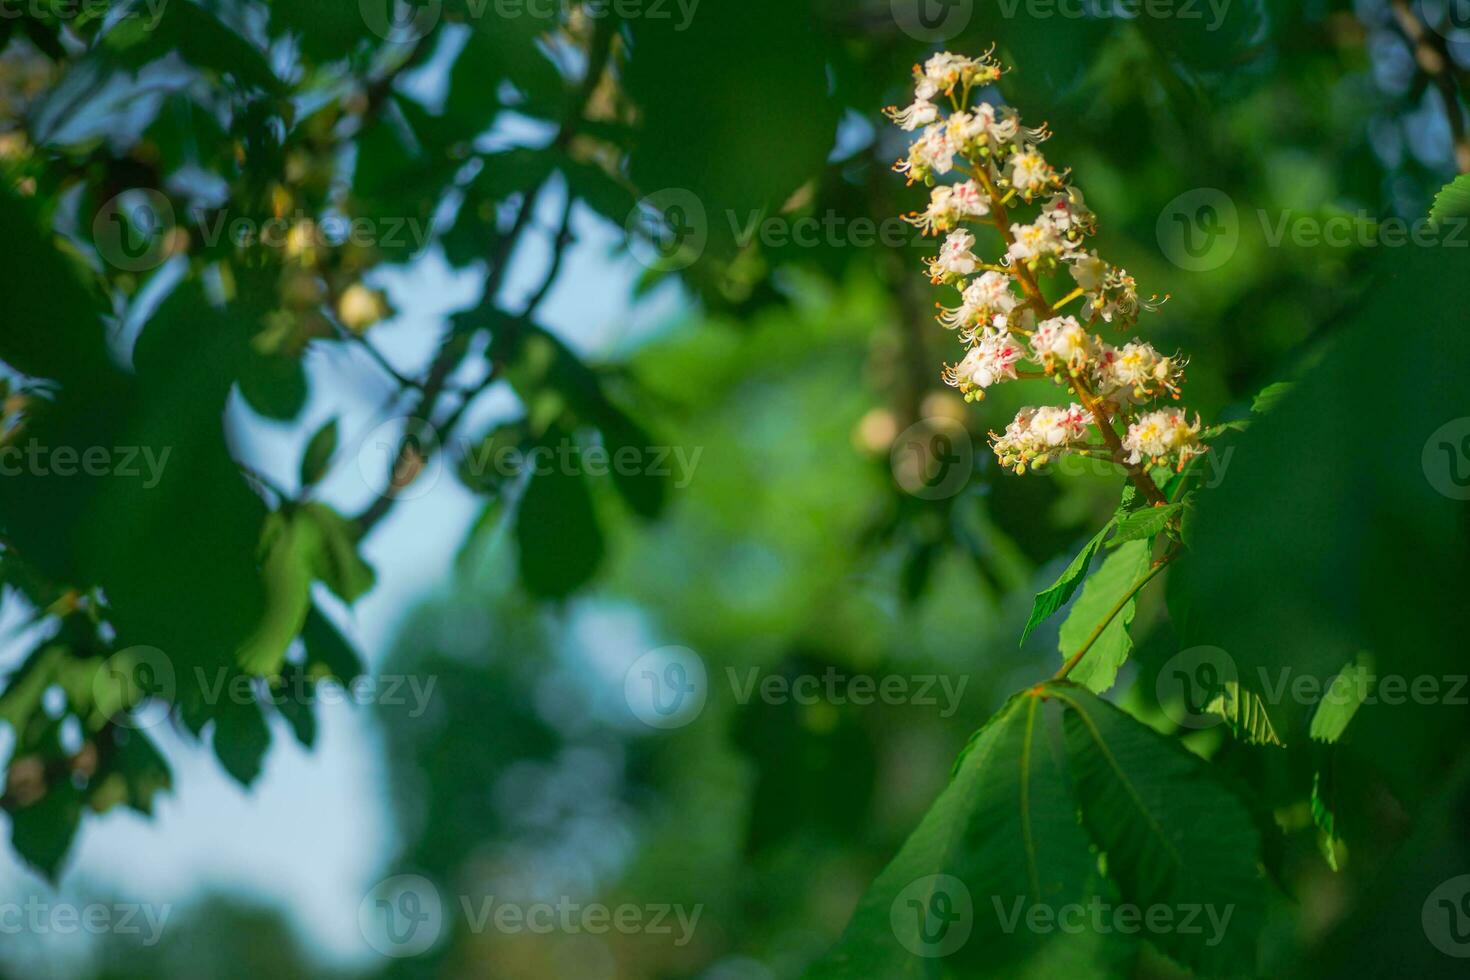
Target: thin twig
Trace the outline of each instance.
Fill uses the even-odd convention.
[[[1456,168],[1461,173],[1470,173],[1470,138],[1467,134],[1455,76],[1454,64],[1444,38],[1427,27],[1414,10],[1410,0],[1391,0],[1391,7],[1401,30],[1409,42],[1418,68],[1440,92],[1450,129]]]
[[[407,455],[421,445],[432,447],[441,444],[439,439],[425,441],[423,437],[441,397],[446,391],[448,379],[463,358],[468,337],[462,330],[451,329],[441,345],[420,388],[421,394],[410,413],[413,422],[400,441],[390,472],[398,472]],[[473,321],[495,311],[498,294],[510,267],[510,260],[522,234],[529,224],[547,180],[543,178],[526,191],[511,227],[498,239],[490,258],[486,283],[479,305],[469,319]],[[554,143],[559,148],[569,144],[609,59],[613,34],[609,19],[599,19],[592,39],[587,71]],[[356,518],[364,534],[370,531],[391,509],[402,486],[392,478],[383,493]],[[452,414],[449,421],[457,424],[473,399],[499,375],[500,365],[494,365],[484,381],[470,392]],[[561,252],[559,248],[553,257],[553,269],[559,272]],[[551,287],[547,283],[533,298],[537,303]]]

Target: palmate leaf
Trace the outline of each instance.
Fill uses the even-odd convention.
[[[1086,654],[1069,675],[1070,679],[1096,692],[1106,691],[1114,684],[1118,670],[1131,652],[1132,644],[1128,629],[1135,613],[1135,600],[1130,596],[1117,613],[1112,612],[1148,572],[1150,564],[1150,545],[1148,540],[1134,539],[1123,544],[1107,557],[1086,583],[1060,630],[1059,644],[1063,660],[1080,650],[1087,644],[1099,624],[1106,622],[1106,626],[1091,644]],[[1164,508],[1135,512],[1147,514]]]
[[[1103,883],[1068,792],[1064,770],[1046,738],[1045,715],[1056,711],[1032,690],[1012,698],[975,736],[959,761],[951,781],[897,855],[867,891],[836,949],[807,973],[807,980],[855,980],[936,977],[953,968],[966,976],[1041,976],[1072,968],[1072,973],[1106,956],[1104,936],[1036,932],[1026,929],[1025,911],[1037,903],[1053,908],[1086,901]],[[961,915],[945,933],[925,910]]]
[[[1264,883],[1258,868],[1260,837],[1245,806],[1212,777],[1205,762],[1085,690],[1071,684],[1053,684],[1047,689],[1067,705],[1066,725],[1068,750],[1084,824],[1107,857],[1108,876],[1118,884],[1124,902],[1138,907],[1146,915],[1157,906],[1168,910],[1174,926],[1145,930],[1151,943],[1205,976],[1253,974],[1255,945],[1264,913]],[[1188,931],[1183,921],[1192,911],[1195,916]]]
[[[1022,645],[1035,627],[1062,607],[1076,591],[1108,533],[1114,528],[1116,521],[1110,520],[1084,547],[1063,572],[1054,584],[1036,596],[1030,616],[1021,636]]]
[[[1258,834],[1245,805],[1213,777],[1207,763],[1075,684],[1062,680],[1040,685],[1014,697],[973,738],[957,763],[950,783],[900,851],[867,891],[837,947],[808,973],[806,980],[959,976],[1109,976],[1142,937],[1206,977],[1252,973],[1265,896]],[[1059,712],[1065,717],[1065,765],[1047,737]],[[947,913],[951,928],[965,934],[963,940],[940,929],[937,913]]]

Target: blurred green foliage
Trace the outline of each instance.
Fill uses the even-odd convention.
[[[46,10],[0,21],[0,294],[6,442],[171,448],[160,484],[31,473],[0,479],[0,566],[7,594],[49,632],[7,678],[0,715],[15,737],[3,799],[16,852],[47,876],[60,875],[82,814],[123,803],[146,813],[173,779],[144,732],[116,723],[131,691],[96,679],[129,647],[164,649],[181,678],[196,667],[269,679],[351,680],[363,666],[321,607],[325,587],[346,607],[374,582],[357,549],[426,461],[409,431],[375,504],[342,514],[312,494],[342,458],[334,429],[305,433],[297,487],[270,486],[234,449],[223,416],[232,391],[258,416],[297,427],[313,385],[308,352],[371,346],[388,308],[357,315],[375,270],[437,258],[484,278],[482,299],[435,327],[436,356],[405,379],[399,408],[478,448],[672,447],[696,461],[688,479],[575,473],[499,481],[447,460],[484,507],[461,551],[454,588],[413,617],[384,670],[437,676],[439,697],[423,717],[381,712],[387,795],[403,845],[381,871],[429,876],[457,913],[435,950],[354,971],[404,977],[797,977],[834,946],[865,892],[946,786],[952,763],[995,710],[1057,668],[1061,616],[1044,620],[1018,648],[1033,602],[1118,507],[1119,475],[1056,467],[1045,480],[1000,473],[983,444],[1040,385],[1007,386],[978,407],[959,406],[937,381],[951,347],[915,284],[928,242],[863,243],[855,229],[918,206],[887,166],[904,148],[876,111],[903,99],[909,66],[928,52],[883,2],[703,0],[688,22],[558,7],[518,13],[457,0],[414,6],[429,27],[385,42],[363,5],[328,1],[172,2],[155,24],[137,4],[96,20]],[[1258,836],[1267,881],[1259,943],[1217,959],[1164,943],[1080,943],[1039,967],[1081,976],[1180,977],[1181,963],[1257,976],[1457,976],[1458,962],[1427,942],[1421,906],[1441,880],[1470,871],[1465,708],[1446,703],[1365,703],[1333,742],[1312,739],[1313,713],[1258,690],[1261,676],[1329,680],[1366,650],[1379,673],[1451,678],[1461,671],[1465,504],[1436,490],[1424,448],[1441,426],[1466,415],[1465,251],[1384,245],[1383,221],[1421,219],[1454,170],[1442,95],[1415,62],[1387,3],[1259,0],[1228,4],[1217,27],[1176,17],[1037,16],[1034,6],[979,5],[949,49],[998,51],[1018,67],[999,86],[1006,100],[1056,131],[1047,155],[1071,166],[1103,224],[1099,245],[1168,303],[1139,330],[1158,347],[1190,351],[1189,405],[1210,420],[1252,419],[1215,440],[1219,464],[1184,514],[1189,552],[1135,607],[1112,700],[1192,756],[1134,726],[1153,801],[1204,849]],[[654,337],[591,357],[543,320],[575,210],[647,247],[638,200],[676,188],[703,208],[707,247],[687,268],[649,267],[635,291],[680,290],[691,307]],[[111,937],[99,976],[323,975],[306,935],[234,899],[204,904],[156,950]],[[453,895],[700,906],[692,943],[657,935],[543,936],[468,930]],[[246,785],[267,765],[273,712],[307,745],[316,731],[311,703],[213,704],[181,689],[171,714]],[[1226,649],[1239,668],[1243,727],[1278,734],[1285,747],[1180,727],[1158,696],[1172,657],[1203,644]],[[695,649],[709,674],[709,701],[692,725],[658,733],[630,716],[622,692],[628,662],[667,643]],[[741,699],[748,677],[941,677],[930,704]],[[1171,262],[1163,226],[1181,193],[1214,188],[1234,206],[1234,252],[1201,272]],[[1043,786],[1115,853],[1148,851],[1096,772]],[[963,487],[936,500],[913,494],[907,453],[957,429],[976,449]],[[551,245],[546,279],[509,298],[510,259],[537,233]],[[369,244],[326,244],[300,219],[363,218],[381,233]],[[291,224],[287,248],[213,235],[221,219]],[[818,222],[817,244],[740,232],[763,219]],[[1021,969],[989,946],[950,963],[956,977]],[[487,426],[461,406],[509,388],[518,412]],[[146,191],[165,227],[139,227],[118,196]],[[1292,234],[1336,218],[1355,230],[1346,246]],[[1055,739],[1079,734],[1055,701],[1044,708]],[[538,203],[565,201],[563,227],[539,228]],[[1297,384],[1252,416],[1252,396],[1283,379]],[[1205,767],[1216,775],[1203,798],[1176,798]],[[1470,78],[1455,46],[1446,68],[1457,87]],[[1013,739],[1014,706],[984,736]],[[64,711],[43,709],[41,690],[64,689]],[[1078,876],[1098,871],[1077,832]],[[880,976],[872,949],[849,976]]]

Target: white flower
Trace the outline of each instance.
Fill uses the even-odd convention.
[[[1061,182],[1057,173],[1038,150],[1028,147],[1016,153],[1010,160],[1011,172],[1010,180],[1013,187],[1027,200],[1046,190],[1055,188]],[[1059,231],[1067,231],[1066,226],[1056,225]],[[1044,213],[1050,215],[1050,211]]]
[[[904,219],[919,228],[926,234],[949,230],[966,219],[983,217],[989,213],[989,199],[972,180],[960,184],[935,186],[931,192],[930,203],[924,211],[906,215]]]
[[[1198,417],[1191,424],[1182,409],[1163,409],[1144,414],[1131,424],[1123,441],[1124,448],[1129,452],[1128,461],[1136,465],[1146,458],[1156,464],[1173,460],[1180,469],[1191,458],[1204,452],[1205,448],[1198,440],[1200,425]]]
[[[935,92],[949,93],[957,85],[967,85],[986,84],[999,78],[1001,69],[988,55],[975,59],[947,52],[941,52],[930,57],[921,68],[915,67],[916,90],[923,91],[932,86]]]
[[[976,217],[984,217],[990,213],[990,202],[987,195],[973,179],[953,186],[952,205],[955,214],[963,218]]]
[[[961,296],[961,305],[955,308],[943,308],[938,318],[947,328],[967,327],[980,321],[994,322],[1003,325],[1006,321],[1006,317],[1017,305],[1018,299],[1010,287],[1012,281],[1009,275],[989,269],[964,287]]]
[[[923,98],[918,98],[909,106],[901,110],[891,106],[885,110],[885,114],[893,121],[906,131],[911,131],[919,127],[933,123],[938,119],[939,111],[937,106]]]
[[[979,259],[970,251],[976,242],[974,236],[963,230],[955,230],[948,235],[937,257],[929,260],[930,274],[931,280],[935,282],[950,282],[956,278],[973,274],[978,267]]]
[[[1010,229],[1013,241],[1007,252],[1008,260],[1030,263],[1043,258],[1063,255],[1067,250],[1067,244],[1054,227],[1042,220],[1031,225],[1013,224]]]
[[[899,162],[894,168],[898,172],[906,174],[910,182],[926,180],[934,174],[946,174],[952,169],[955,148],[948,138],[944,124],[935,123],[926,128],[922,136],[911,145],[906,159]]]
[[[1018,303],[1018,298],[1011,288],[1012,278],[1007,274],[991,270],[986,272],[972,282],[966,289],[966,296],[973,299],[977,308],[994,313],[1009,314]]]
[[[1156,309],[1156,304],[1141,304],[1137,293],[1136,280],[1123,269],[1110,266],[1102,281],[1088,296],[1089,305],[1104,321],[1111,322],[1117,317],[1130,322],[1135,319],[1140,308]]]
[[[1074,403],[1066,407],[1047,406],[1037,409],[1031,421],[1031,431],[1040,442],[1049,447],[1054,447],[1082,439],[1086,433],[1092,417],[1081,406]]]
[[[1093,340],[1086,330],[1073,316],[1050,318],[1039,323],[1031,338],[1032,347],[1038,359],[1044,362],[1050,357],[1061,361],[1074,370],[1080,369],[1095,351]]]
[[[1071,274],[1073,278],[1081,288],[1089,292],[1097,290],[1101,285],[1108,271],[1108,265],[1094,251],[1082,255],[1071,264]]]
[[[1096,216],[1086,205],[1081,190],[1069,185],[1064,190],[1050,198],[1042,209],[1050,223],[1065,235],[1076,238],[1094,232],[1096,225]]]
[[[1064,407],[1023,408],[1007,427],[1003,435],[995,436],[992,445],[1002,465],[1015,468],[1016,472],[1024,472],[1027,465],[1044,463],[1054,454],[1067,451],[1086,436],[1092,417],[1081,405],[1075,403]]]

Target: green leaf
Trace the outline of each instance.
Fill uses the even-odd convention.
[[[1119,519],[1116,524],[1117,532],[1108,543],[1109,547],[1115,547],[1129,541],[1152,537],[1164,531],[1168,523],[1184,506],[1181,501],[1162,505],[1140,508]]]
[[[300,632],[309,608],[313,563],[321,548],[320,535],[315,525],[299,516],[274,513],[267,520],[262,543],[265,554],[261,572],[266,592],[265,609],[255,632],[242,648],[237,658],[240,667],[247,673],[259,676],[274,674],[283,662],[290,642]]]
[[[1252,404],[1252,413],[1257,414],[1262,414],[1270,411],[1276,407],[1284,397],[1286,397],[1295,386],[1293,382],[1278,382],[1270,385],[1260,391],[1255,397]]]
[[[1210,426],[1202,430],[1200,434],[1200,440],[1207,443],[1229,432],[1247,430],[1251,424],[1251,419],[1236,419]]]
[[[301,507],[298,519],[312,521],[319,536],[319,545],[312,562],[313,575],[346,603],[351,604],[375,586],[376,577],[372,568],[363,561],[358,552],[361,530],[356,524],[326,505],[314,502]]]
[[[1102,545],[1104,539],[1116,524],[1116,520],[1110,520],[1084,547],[1063,572],[1054,584],[1036,596],[1030,616],[1021,636],[1022,645],[1035,627],[1058,610],[1070,600],[1086,573],[1092,560]]]
[[[317,724],[311,696],[315,686],[307,671],[293,664],[287,664],[283,668],[278,682],[275,686],[277,695],[273,702],[281,716],[287,721],[299,743],[308,748],[313,747],[317,731]]]
[[[1235,680],[1226,680],[1221,685],[1221,690],[1204,710],[1223,718],[1230,727],[1234,737],[1249,744],[1284,746],[1268,711],[1264,696]]]
[[[1363,300],[1297,382],[1297,388],[1238,440],[1224,487],[1199,490],[1192,529],[1196,559],[1182,564],[1172,579],[1191,610],[1181,646],[1217,646],[1230,652],[1241,678],[1284,676],[1326,686],[1355,650],[1372,650],[1380,674],[1442,676],[1463,671],[1462,583],[1470,576],[1470,552],[1464,547],[1465,503],[1457,495],[1466,470],[1459,421],[1466,415],[1464,394],[1470,384],[1470,339],[1462,312],[1470,306],[1466,249],[1409,246],[1381,251]],[[1391,711],[1359,711],[1353,721],[1355,751],[1392,779],[1394,794],[1410,813],[1428,801],[1437,784],[1422,767],[1463,734],[1463,716],[1409,702]],[[1292,745],[1308,739],[1312,705],[1298,697],[1271,703],[1276,730]],[[1413,322],[1417,351],[1399,351],[1380,342],[1384,322]],[[1378,390],[1395,392],[1365,412],[1357,379],[1372,376]]]
[[[34,650],[19,669],[9,676],[5,692],[0,698],[0,722],[6,722],[16,734],[22,732],[30,718],[38,707],[45,691],[52,683],[61,664],[67,657],[66,647],[56,644],[49,644]]]
[[[894,980],[948,976],[1020,976],[1027,959],[1040,953],[1054,969],[1067,954],[1080,954],[1084,964],[1072,963],[1073,975],[1095,975],[1084,966],[1094,936],[1040,935],[1024,927],[1024,917],[1029,907],[1085,902],[1104,885],[1069,796],[1065,770],[1047,739],[1045,716],[1057,709],[1031,691],[1012,698],[972,739],[951,780],[899,852],[868,889],[835,949],[807,973],[807,980]],[[945,911],[960,916],[945,927],[928,913]]]
[[[1439,191],[1435,198],[1429,214],[1430,221],[1436,225],[1444,221],[1470,218],[1470,174],[1461,174]]]
[[[655,442],[646,431],[608,403],[597,419],[609,460],[609,470],[613,485],[630,509],[640,517],[651,519],[658,517],[665,505],[671,480],[667,470],[648,471],[653,468],[647,464]],[[617,464],[623,454],[635,453],[640,465],[631,469]]]
[[[240,392],[249,406],[263,417],[278,421],[293,421],[304,408],[310,393],[309,380],[303,365],[298,358],[279,353],[263,354],[251,348],[240,365],[239,386]]]
[[[332,458],[336,451],[339,439],[339,427],[337,418],[333,417],[312,436],[304,452],[300,465],[300,483],[303,488],[312,486],[319,482],[329,469]]]
[[[303,2],[299,0],[272,0],[270,16],[271,34],[279,34],[289,31],[299,36],[303,53],[317,62],[339,59],[346,56],[365,40],[378,40],[371,33],[363,16],[356,5],[331,2]]]
[[[590,581],[601,563],[604,551],[603,538],[587,482],[578,471],[564,469],[555,463],[556,447],[565,436],[562,429],[552,425],[539,444],[550,449],[552,462],[529,480],[519,504],[515,526],[521,581],[532,594],[548,598],[563,598]]]
[[[1147,938],[1163,951],[1205,975],[1254,974],[1256,942],[1264,912],[1264,881],[1258,869],[1261,840],[1246,806],[1214,778],[1208,764],[1089,692],[1070,684],[1052,684],[1047,689],[1067,705],[1066,723],[1067,743],[1083,820],[1096,845],[1106,853],[1108,874],[1120,887],[1122,900],[1145,910],[1157,905],[1169,908],[1177,921],[1189,908],[1199,907],[1225,925],[1212,930],[1206,913],[1198,933],[1177,929],[1148,931]]]
[[[309,610],[301,633],[306,652],[305,671],[315,682],[327,677],[335,678],[345,686],[363,674],[364,668],[360,657],[349,642],[329,619],[314,604]]]
[[[100,317],[103,307],[84,285],[81,266],[62,255],[34,202],[13,197],[7,182],[0,190],[0,239],[9,243],[7,260],[0,264],[0,290],[6,297],[6,315],[0,318],[0,360],[26,374],[67,383],[88,384],[104,380],[112,370],[106,347],[106,335]]]
[[[271,740],[270,731],[259,705],[253,701],[244,704],[236,703],[226,697],[217,710],[213,735],[213,745],[216,755],[224,769],[243,786],[248,787],[255,781],[263,767],[263,760]],[[227,685],[233,682],[232,678],[225,681]]]
[[[1145,540],[1130,540],[1110,554],[1087,581],[1060,630],[1059,644],[1063,660],[1080,650],[1101,623],[1109,621],[1069,676],[1071,680],[1099,693],[1110,688],[1116,680],[1117,671],[1126,660],[1132,648],[1128,627],[1135,613],[1135,601],[1129,594],[1150,569],[1150,543]]]
[[[69,779],[62,778],[52,783],[42,798],[31,805],[15,809],[10,815],[12,845],[22,859],[55,882],[80,822],[82,811],[81,793]]]
[[[156,24],[151,17],[130,17],[122,19],[106,36],[103,43],[129,67],[136,68],[174,52],[194,67],[220,74],[273,93],[281,93],[285,88],[272,70],[264,52],[225,24],[211,12],[188,0],[175,0],[165,6],[162,18]]]
[[[1341,848],[1341,839],[1336,835],[1335,813],[1330,801],[1332,787],[1329,767],[1327,784],[1324,788],[1323,772],[1319,770],[1314,772],[1310,805],[1314,824],[1319,830],[1319,847],[1324,858],[1333,871],[1340,871],[1338,853]]]
[[[1339,740],[1354,716],[1370,694],[1376,680],[1368,654],[1360,654],[1356,660],[1334,676],[1326,688],[1311,718],[1309,733],[1313,740],[1333,744]]]

